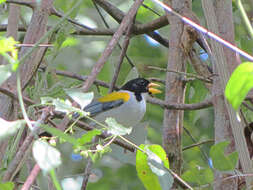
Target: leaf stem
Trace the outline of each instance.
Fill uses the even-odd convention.
[[[239,10],[240,10],[241,15],[244,22],[248,31],[248,32],[252,39],[253,39],[253,29],[249,20],[245,11],[241,2],[241,0],[237,0],[236,2]]]
[[[56,176],[55,171],[53,168],[51,171],[50,169],[50,175],[56,189],[58,190],[62,190],[61,186]]]

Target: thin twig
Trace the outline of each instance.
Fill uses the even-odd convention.
[[[213,139],[209,139],[209,140],[202,141],[188,146],[182,148],[183,151],[193,148],[197,146],[199,146],[203,144],[212,143],[214,143],[214,140]]]
[[[193,190],[193,188],[187,183],[182,179],[174,172],[172,170],[168,169],[175,179],[176,179],[182,184],[186,187],[191,190]]]
[[[184,131],[191,139],[194,143],[197,143],[197,140],[193,137],[191,133],[187,128],[183,127]],[[199,148],[204,158],[205,161],[206,159],[207,163],[209,161],[208,156],[204,150],[199,146]]]
[[[116,7],[112,4],[105,0],[92,0],[94,1],[101,7],[109,14],[119,23],[121,23],[123,18],[124,18],[125,14],[125,13]],[[162,37],[161,35],[156,32],[154,32],[153,30],[150,32],[144,32],[153,39],[160,43],[162,45],[166,47],[169,47],[169,44],[167,39]],[[136,20],[136,24],[141,22],[137,22]],[[135,30],[135,25],[134,27],[134,32]]]
[[[33,47],[36,45],[34,44],[15,44],[15,46],[19,48],[20,47]],[[52,44],[42,44],[38,45],[38,47],[54,47],[54,45]]]
[[[31,144],[34,138],[34,136],[39,130],[39,126],[45,122],[48,117],[50,113],[50,109],[49,108],[45,108],[41,115],[40,119],[33,125],[34,130],[26,137],[22,145],[19,149],[14,158],[9,165],[7,170],[4,175],[2,179],[4,181],[8,181],[10,180],[13,173],[16,169],[23,158],[24,158],[25,154],[24,154],[28,149],[28,148]]]
[[[88,157],[87,162],[84,173],[84,177],[82,183],[81,190],[86,190],[88,184],[88,180],[91,173],[93,163],[91,157]],[[95,136],[92,140],[93,146],[91,147],[91,151],[92,150],[96,149],[96,144],[98,141],[99,140],[97,136]]]
[[[120,140],[115,139],[113,142],[115,144],[131,152],[135,152],[135,148],[125,143]],[[90,131],[94,129],[94,127],[93,127],[88,124],[84,122],[79,120],[79,121],[76,122],[76,126],[86,131]],[[59,118],[62,119],[63,117],[63,115],[62,114],[58,112],[54,112],[53,117]],[[106,139],[111,136],[105,133],[100,134],[102,135],[97,135],[101,138]],[[50,119],[48,119],[48,122],[56,128],[59,128],[57,124],[56,124]]]
[[[120,73],[120,69],[123,62],[123,60],[126,55],[127,49],[130,41],[130,37],[132,32],[134,21],[132,21],[129,25],[127,30],[125,38],[123,44],[123,46],[120,53],[118,63],[115,70],[112,80],[110,84],[109,91],[109,93],[113,91],[115,85],[119,74]]]
[[[38,164],[35,164],[35,165],[28,177],[23,185],[21,190],[29,190],[33,184],[36,178],[41,170]]]
[[[36,4],[36,0],[28,0],[30,1],[26,0],[27,1],[19,0],[6,0],[6,3],[13,3],[14,4],[26,6],[32,8],[32,9],[35,8],[37,3]]]
[[[187,73],[173,70],[169,70],[167,69],[154,66],[148,66],[149,69],[153,69],[161,71],[170,72],[186,76],[193,77],[197,79],[201,80],[208,83],[212,83],[212,80],[211,80],[207,78],[205,78],[199,75],[191,73]]]
[[[135,24],[135,29],[134,27],[133,35],[139,35],[151,32],[155,30],[157,30],[169,24],[168,23],[168,22],[165,15],[146,23],[140,24]],[[116,28],[98,28],[90,30],[84,28],[79,27],[75,27],[75,31],[70,34],[77,35],[90,35],[95,36],[93,35],[104,36],[111,36],[116,32]],[[6,31],[7,27],[7,24],[0,24],[0,32],[2,32]],[[22,32],[26,32],[27,28],[22,25],[19,25],[18,27],[18,31]],[[50,30],[52,27],[53,26],[48,26],[47,30]]]
[[[81,23],[70,18],[66,18],[66,20],[67,20],[71,23],[80,27],[86,29],[90,31],[94,31],[94,29]],[[51,14],[61,18],[64,17],[64,14],[61,13],[54,8],[50,9]]]
[[[195,110],[204,109],[212,106],[212,98],[204,100],[203,102],[190,104],[171,103],[165,103],[165,101],[155,98],[147,97],[147,101],[152,104],[156,104],[164,108],[175,110]]]
[[[98,61],[94,66],[88,78],[85,82],[82,88],[84,92],[88,91],[88,90],[95,80],[99,72],[100,72],[104,65],[106,61],[109,57],[111,54],[113,49],[117,43],[131,21],[134,17],[140,5],[142,4],[143,0],[136,0],[132,6],[131,7],[128,13],[124,18],[121,23],[118,29],[114,34],[112,38],[106,47]]]
[[[93,164],[91,159],[90,156],[87,160],[87,163],[85,168],[84,177],[82,183],[82,185],[81,190],[86,190],[88,184],[88,180],[91,173],[92,165]]]
[[[110,29],[110,26],[109,25],[104,18],[100,10],[99,9],[99,8],[95,2],[93,1],[92,1],[96,9],[100,16],[100,17],[107,28]],[[131,66],[132,67],[134,67],[134,65],[130,58],[129,58],[127,54],[125,54],[125,56],[128,62]],[[122,48],[120,44],[120,43],[117,43],[118,46],[121,50],[122,52]]]
[[[245,102],[242,102],[243,105],[248,109],[253,112],[253,107],[249,105]]]
[[[164,84],[165,84],[165,80],[158,78],[151,77],[147,79],[154,82],[158,82]]]

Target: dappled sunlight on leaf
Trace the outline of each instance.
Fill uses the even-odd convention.
[[[48,172],[54,168],[58,167],[61,163],[61,156],[59,151],[55,148],[51,146],[46,142],[41,140],[36,140],[33,145],[33,155],[36,161],[40,167],[44,172]]]
[[[74,100],[80,105],[81,109],[82,109],[89,104],[93,100],[94,94],[93,92],[85,93],[84,93],[79,89],[65,89],[65,92]]]
[[[118,123],[117,122],[114,118],[108,117],[110,118],[106,118],[105,122],[108,126],[108,131],[110,134],[117,135],[123,135],[130,134],[132,130],[132,128],[127,128],[122,125]]]
[[[4,120],[5,119],[0,118],[0,140],[4,139],[4,138],[9,136],[15,134],[16,131],[17,133],[17,130],[26,124],[25,120],[8,121]]]
[[[11,68],[12,68],[11,64],[6,64],[8,65],[0,65],[0,85],[11,76]]]
[[[249,91],[252,89],[253,85],[253,63],[251,62],[244,62],[237,67],[232,74],[227,84],[225,91],[225,95],[228,100],[231,104],[235,110],[239,110],[238,109],[242,102],[245,98]]]
[[[169,172],[166,168],[170,169],[169,168],[169,163],[167,159],[166,154],[162,147],[159,145],[147,145],[141,144],[143,145],[138,146],[145,151],[146,151],[146,154],[142,152],[139,150],[137,150],[136,159],[136,169],[139,177],[147,190],[159,190],[164,189],[162,190],[168,189],[168,190],[172,187],[174,180],[170,173]]]

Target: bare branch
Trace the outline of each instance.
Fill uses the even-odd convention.
[[[204,77],[193,73],[189,73],[178,71],[172,69],[168,69],[152,66],[148,66],[148,68],[157,70],[162,71],[175,73],[181,75],[192,77],[203,81],[208,83],[212,83],[212,80],[211,79],[207,77],[207,78]]]
[[[94,31],[95,30],[81,23],[79,23],[79,22],[69,18],[67,18],[68,21],[73,24],[85,29],[90,31]],[[63,14],[58,11],[53,7],[50,9],[50,12],[51,14],[61,18],[65,15]]]
[[[120,54],[118,63],[115,70],[111,83],[109,88],[109,92],[112,92],[116,83],[120,70],[121,66],[123,62],[124,56],[126,56],[127,49],[129,44],[131,32],[132,32],[133,24],[134,24],[133,21],[129,24],[127,31],[123,44],[123,46]]]
[[[32,170],[30,174],[26,180],[24,184],[25,185],[23,185],[21,190],[29,190],[33,184],[36,178],[41,170],[38,164],[35,164],[33,169]]]
[[[97,75],[101,70],[106,61],[111,54],[113,49],[125,31],[127,27],[134,17],[139,7],[143,1],[144,0],[136,0],[132,6],[131,7],[128,13],[124,18],[121,23],[118,29],[114,34],[111,40],[106,47],[100,58],[96,64],[93,68],[90,75],[89,76],[82,88],[83,88],[84,91],[87,91],[95,80]]]
[[[32,9],[36,7],[37,3],[36,0],[24,0],[26,1],[22,0],[6,0],[6,3],[13,3],[14,4],[26,6],[32,8]]]
[[[99,8],[95,2],[93,0],[93,3],[96,9],[104,23],[107,28],[109,29],[111,27],[109,25],[104,18],[100,10],[99,9]],[[129,64],[133,67],[134,67],[134,65],[130,58],[129,58],[127,54],[125,54],[125,56]],[[122,48],[120,44],[121,43],[117,43],[118,47],[122,50]]]
[[[156,104],[164,108],[174,110],[195,110],[204,109],[212,106],[212,100],[211,98],[199,103],[188,104],[172,103],[166,103],[165,101],[155,98],[148,97],[147,100],[148,102],[152,104]]]
[[[208,139],[210,140],[205,140],[191,145],[187,146],[181,149],[184,151],[195,147],[198,146],[209,143],[214,143],[214,140],[212,139]]]
[[[50,114],[50,110],[49,108],[45,108],[41,115],[40,119],[34,124],[34,128],[33,132],[30,132],[30,133],[25,139],[23,143],[19,149],[15,156],[9,165],[8,168],[3,177],[3,181],[9,181],[13,177],[14,171],[17,172],[16,170],[19,164],[23,159],[25,155],[25,153],[29,148],[34,138],[34,136],[38,131],[41,124],[45,123],[45,122]]]
[[[119,23],[121,22],[125,15],[124,12],[123,12],[119,9],[107,1],[105,0],[92,0],[94,1],[99,5],[109,14]],[[170,47],[169,46],[168,40],[164,38],[156,32],[152,32],[145,33],[155,40],[166,47]],[[135,32],[135,25],[134,27],[134,34]],[[136,21],[136,23],[140,23],[138,22]]]

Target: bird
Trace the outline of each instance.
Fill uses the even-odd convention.
[[[137,125],[142,119],[146,111],[146,98],[148,95],[152,95],[161,93],[162,92],[155,87],[160,87],[160,85],[149,81],[149,80],[142,78],[136,78],[129,81],[122,86],[119,90],[93,100],[91,103],[84,107],[84,111],[89,113],[91,117],[100,122],[104,122],[106,118],[111,117],[115,119],[119,123],[126,127],[131,127]]]
[[[124,135],[133,142],[138,144],[143,143],[145,136],[145,132],[146,130],[139,126],[144,126],[140,123],[146,111],[146,98],[148,94],[152,95],[157,94],[162,92],[157,89],[160,85],[149,81],[143,78],[136,78],[131,80],[126,83],[117,91],[115,91],[106,95],[95,98],[87,105],[82,109],[86,112],[89,112],[89,116],[101,123],[105,123],[106,118],[110,117],[114,118],[117,122],[125,127],[134,127],[130,134]],[[83,167],[84,167],[86,163],[83,158],[80,154],[73,152],[71,147],[65,143],[65,144],[60,145],[60,148],[64,154],[63,166],[60,168],[59,173],[64,176],[75,173],[79,173],[83,171]],[[109,154],[112,158],[120,160],[126,163],[135,163],[135,156],[132,154],[125,154],[125,150],[116,146],[110,145],[113,151]],[[79,129],[76,129],[74,136],[79,138],[86,132]],[[90,126],[96,125],[96,122],[89,122],[85,117],[80,119],[88,122]],[[79,118],[80,114],[76,112],[71,117],[75,119]],[[141,131],[141,137],[139,137],[135,140],[135,136]],[[117,155],[122,155],[124,152],[124,157],[118,158],[117,159]],[[110,134],[105,131],[105,134],[111,135]],[[71,155],[71,159],[69,159],[69,155]],[[70,167],[66,169],[69,165]]]

